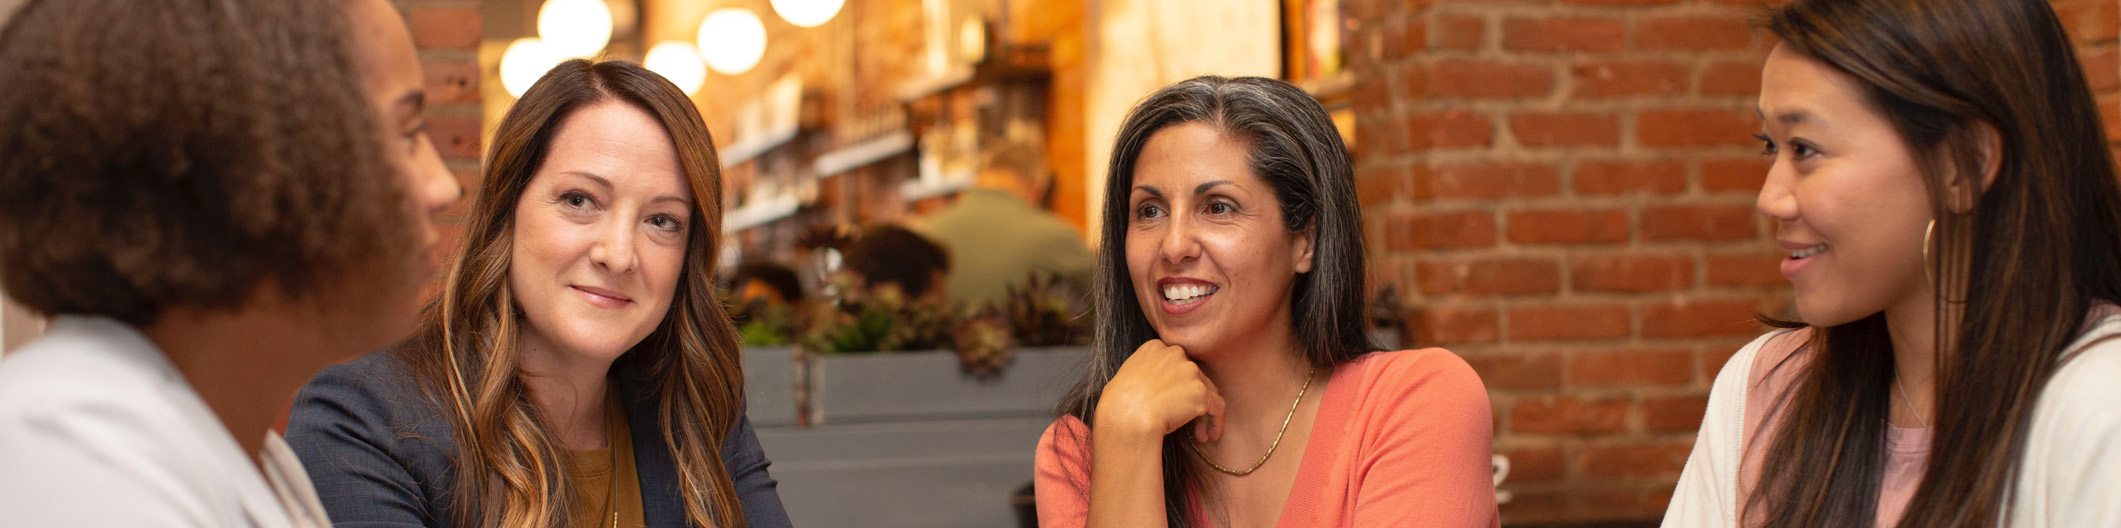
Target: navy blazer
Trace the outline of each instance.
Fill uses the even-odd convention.
[[[469,524],[459,522],[451,495],[454,483],[455,436],[447,416],[423,391],[407,365],[388,349],[324,370],[307,384],[295,402],[285,436],[302,462],[335,525],[342,527],[455,527]],[[671,454],[658,430],[660,425],[650,405],[644,404],[635,381],[622,368],[618,383],[630,428],[647,527],[689,527]],[[724,439],[721,455],[751,528],[789,528],[790,524],[768,469],[769,463],[747,418],[741,417]]]

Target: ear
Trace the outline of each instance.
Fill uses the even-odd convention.
[[[1318,230],[1318,223],[1315,219],[1310,225],[1298,233],[1297,237],[1292,240],[1291,253],[1296,273],[1308,273],[1313,269],[1317,234]]]
[[[1969,133],[1973,135],[1974,141],[1980,161],[1979,182],[1974,182],[1955,173],[1946,179],[1948,206],[1955,213],[1968,213],[1978,198],[1992,186],[1999,173],[2003,155],[2000,133],[1988,122],[1976,121],[1970,127]],[[1978,189],[1968,186],[1978,184]]]

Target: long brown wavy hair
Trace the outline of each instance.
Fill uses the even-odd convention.
[[[708,131],[697,109],[678,87],[656,74],[631,63],[570,60],[552,69],[511,108],[498,128],[461,248],[438,299],[427,309],[421,329],[398,352],[448,412],[457,439],[455,506],[462,526],[549,527],[566,523],[577,492],[559,459],[560,447],[529,398],[519,358],[520,315],[508,285],[515,206],[565,120],[577,110],[609,100],[631,105],[657,117],[671,137],[695,200],[685,262],[670,308],[657,328],[614,363],[613,370],[642,379],[639,399],[651,402],[661,429],[633,434],[659,434],[671,450],[687,516],[695,526],[745,526],[730,474],[719,458],[724,437],[741,417],[743,386],[735,329],[711,289],[721,225],[719,163]]]
[[[2052,375],[2069,360],[2064,350],[2082,331],[2081,322],[2096,302],[2121,300],[2121,193],[2100,117],[2067,35],[2046,1],[2037,0],[1799,0],[1771,11],[1768,26],[1789,50],[1831,66],[1863,85],[1868,105],[1885,117],[1916,156],[1936,218],[1930,280],[1938,296],[1936,414],[1926,472],[1899,527],[1993,526],[2005,519],[2037,398]],[[1855,322],[1814,329],[1800,380],[1774,416],[1781,429],[1766,451],[1756,492],[1745,499],[1747,521],[1768,526],[1868,526],[1874,523],[1886,460],[1884,440],[1895,368],[1885,318],[1876,314]],[[1977,177],[1992,160],[1999,168],[1989,188],[1952,179]],[[1981,146],[1990,128],[2000,140],[1999,160],[1985,159]],[[1802,327],[1802,323],[1769,321],[1779,327]],[[1952,203],[1973,205],[1955,212]]]

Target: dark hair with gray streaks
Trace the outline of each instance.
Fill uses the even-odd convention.
[[[1137,347],[1158,336],[1137,303],[1125,257],[1129,195],[1142,147],[1158,132],[1181,124],[1204,123],[1247,145],[1250,170],[1272,187],[1288,230],[1316,229],[1313,271],[1299,275],[1291,287],[1291,322],[1308,363],[1319,366],[1337,365],[1376,350],[1364,330],[1365,266],[1362,232],[1349,152],[1327,113],[1309,94],[1288,83],[1267,78],[1202,76],[1162,88],[1136,105],[1123,123],[1110,156],[1100,234],[1102,247],[1095,283],[1096,327],[1093,355],[1086,373],[1058,410],[1094,426],[1094,413],[1101,391]],[[1167,517],[1174,528],[1192,525],[1186,517],[1187,491],[1201,484],[1200,473],[1182,451],[1190,437],[1183,429],[1164,438],[1163,461]],[[1088,436],[1066,440],[1087,443]],[[1076,480],[1087,485],[1087,474]]]

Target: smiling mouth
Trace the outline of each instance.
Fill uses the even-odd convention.
[[[1187,305],[1197,303],[1202,301],[1219,290],[1217,286],[1202,284],[1187,284],[1183,285],[1170,285],[1162,288],[1163,297],[1167,302],[1177,305]]]
[[[1811,247],[1788,251],[1789,258],[1793,260],[1800,260],[1814,256],[1827,251],[1828,247],[1826,244],[1821,244]]]

